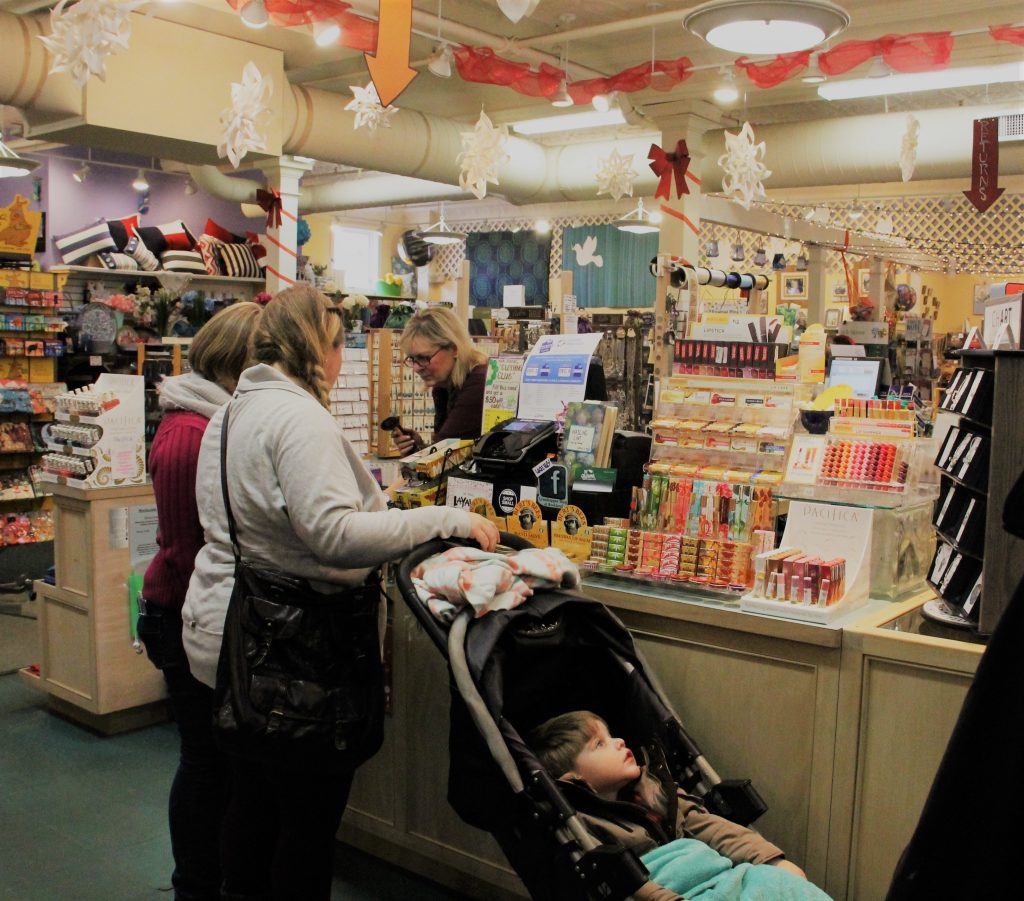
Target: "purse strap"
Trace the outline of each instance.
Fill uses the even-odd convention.
[[[227,516],[229,533],[236,565],[241,564],[241,555],[237,537],[237,530],[230,503],[226,473],[227,467],[227,442],[229,419],[231,403],[225,405],[221,429],[220,452],[220,462],[222,495]]]

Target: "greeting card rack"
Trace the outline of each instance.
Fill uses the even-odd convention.
[[[929,573],[929,583],[943,601],[946,609],[938,608],[939,615],[953,613],[985,635],[991,633],[1024,575],[1024,543],[1003,528],[1004,507],[1011,490],[1024,469],[1024,422],[1019,414],[1024,398],[1024,351],[961,351],[961,367],[943,397],[940,410],[959,417],[940,443],[935,462],[942,479],[933,517],[938,543]]]

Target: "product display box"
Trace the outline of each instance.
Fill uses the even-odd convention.
[[[445,472],[450,471],[470,458],[474,442],[468,439],[443,439],[428,446],[400,460],[402,476],[410,479],[429,480],[437,479]]]

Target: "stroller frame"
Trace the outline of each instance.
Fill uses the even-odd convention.
[[[663,751],[673,778],[689,793],[700,797],[708,810],[746,826],[768,809],[749,780],[722,780],[686,731],[620,621],[605,607],[575,591],[540,592],[517,608],[477,618],[471,606],[461,610],[450,624],[439,622],[419,599],[411,578],[412,570],[427,558],[462,542],[436,540],[423,545],[400,562],[395,577],[404,601],[448,663],[452,697],[449,790],[449,802],[464,821],[493,834],[534,899],[599,899],[613,901],[631,896],[648,878],[646,869],[631,851],[618,845],[602,845],[588,832],[579,815],[535,757],[516,727],[503,713],[504,672],[495,673],[492,659],[511,640],[542,648],[558,640],[564,618],[596,619],[600,654],[611,655],[621,669],[619,675],[634,701],[658,718],[656,739]],[[497,790],[499,779],[509,796],[504,813],[493,815],[477,799]],[[465,777],[456,772],[456,757],[471,757],[488,754],[483,771]],[[502,532],[501,544],[516,551],[533,547],[524,540]],[[571,873],[555,894],[548,877],[553,870],[560,876]],[[459,791],[459,783],[476,778],[482,789]],[[540,838],[533,834],[538,824],[544,831]]]

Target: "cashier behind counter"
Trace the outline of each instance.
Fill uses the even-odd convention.
[[[487,356],[474,345],[467,328],[448,307],[435,307],[417,311],[406,324],[399,341],[405,364],[413,368],[432,393],[435,410],[433,442],[448,438],[476,439],[481,436],[483,400],[487,371]],[[425,447],[427,442],[419,433],[397,427],[392,433],[392,438],[403,456]],[[603,369],[591,364],[587,385],[587,399],[606,400]]]

